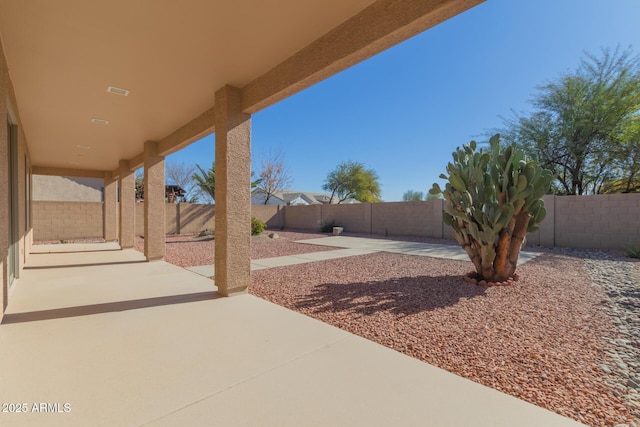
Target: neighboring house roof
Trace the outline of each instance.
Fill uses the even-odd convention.
[[[284,190],[273,193],[270,198],[275,198],[283,202],[283,204],[292,205],[297,205],[304,204],[308,205],[317,204],[328,204],[331,198],[329,194],[324,193],[308,192],[292,190]],[[255,188],[252,193],[254,195],[259,194],[266,195],[266,192],[260,188]],[[348,204],[361,203],[354,199],[347,199],[341,203],[344,204]],[[334,196],[333,205],[339,202]]]

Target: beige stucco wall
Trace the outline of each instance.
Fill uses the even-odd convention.
[[[15,276],[20,277],[20,271],[24,265],[28,256],[31,243],[31,212],[29,204],[31,199],[30,180],[31,161],[13,88],[8,71],[1,41],[0,42],[0,116],[3,120],[0,124],[0,289],[0,320],[8,302],[9,288],[9,272],[8,257],[10,242],[9,196],[12,188],[17,194],[15,201],[17,212],[15,224],[17,232],[16,243],[18,247],[18,269]],[[9,136],[7,130],[7,119],[10,115],[12,124],[17,126],[17,146],[15,164],[17,175],[14,181],[9,175]]]

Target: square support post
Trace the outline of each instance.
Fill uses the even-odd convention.
[[[111,177],[111,172],[106,172],[104,180],[103,221],[103,237],[105,241],[114,241],[118,239],[117,220],[117,199],[118,181]]]
[[[148,261],[159,260],[163,260],[165,253],[165,167],[164,157],[158,154],[159,148],[157,142],[151,141],[147,141],[144,145],[144,152],[143,156],[145,173],[144,174],[144,253]]]
[[[215,211],[215,281],[219,293],[224,296],[246,293],[250,280],[250,228],[251,206],[250,202],[251,166],[250,148],[251,144],[251,115],[242,112],[241,105],[242,98],[240,89],[227,85],[218,90],[215,95],[215,162],[216,184]]]
[[[128,160],[120,160],[119,165],[119,189],[120,195],[119,202],[119,242],[122,249],[134,247],[135,237],[135,176],[134,171],[130,170]]]

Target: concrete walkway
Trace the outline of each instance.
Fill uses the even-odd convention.
[[[80,252],[72,245],[58,245],[54,248],[37,247],[22,275],[12,287],[9,306],[0,330],[0,401],[19,404],[27,413],[0,413],[1,426],[211,426],[508,426],[575,426],[574,421],[455,375],[329,325],[250,295],[219,299],[210,280],[162,261],[147,263],[136,250],[104,250],[93,245],[92,252]]]
[[[299,264],[353,256],[364,255],[379,252],[386,252],[409,255],[451,259],[465,261],[469,261],[469,257],[461,247],[450,245],[369,238],[340,236],[332,236],[298,241],[295,243],[344,248],[342,249],[261,259],[251,261],[251,270],[255,270]],[[213,264],[204,266],[186,267],[191,271],[206,277],[213,277],[215,273]],[[517,264],[523,264],[541,254],[537,252],[522,251]]]

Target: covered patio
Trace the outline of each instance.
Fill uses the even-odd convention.
[[[0,372],[2,402],[28,405],[28,413],[1,413],[1,425],[262,425],[321,425],[344,426],[362,425],[505,426],[568,426],[580,424],[510,396],[462,378],[342,330],[249,295],[226,299],[211,291],[211,280],[164,262],[147,263],[141,254],[131,249],[120,250],[113,244],[75,245],[36,245],[6,312],[0,331],[0,363],[7,368]]]
[[[277,102],[479,4],[483,0],[280,0],[273,2],[156,1],[0,0],[0,113],[7,121],[0,128],[0,280],[2,304],[0,334],[0,395],[4,404],[0,425],[310,425],[565,426],[575,422],[441,370],[341,330],[246,294],[250,281],[250,205],[251,115]],[[210,133],[215,133],[216,206],[215,217],[215,282],[165,262],[165,157]],[[32,174],[104,179],[103,236],[108,243],[99,245],[33,246],[31,179]],[[144,255],[134,251],[134,172],[144,167]]]

